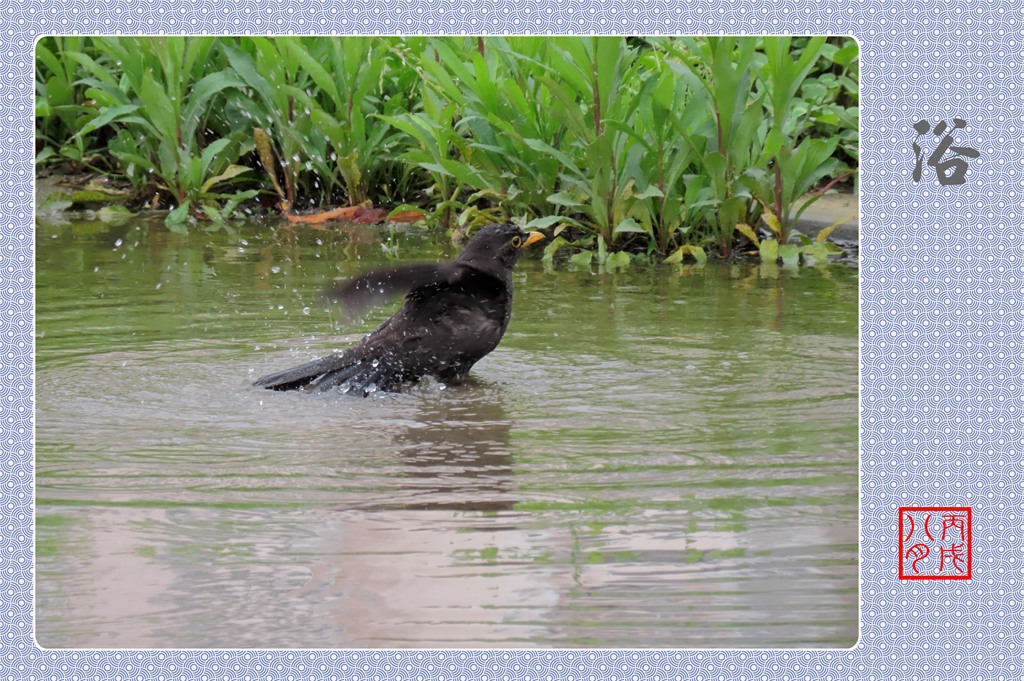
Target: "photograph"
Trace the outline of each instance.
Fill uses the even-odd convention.
[[[227,35],[62,33],[52,24],[33,47],[34,83],[34,638],[43,649],[851,649],[860,638],[861,44],[853,35],[794,31],[789,35]],[[908,180],[954,185],[980,153],[961,142],[966,123],[950,114],[925,116],[904,135]],[[906,516],[922,532],[937,518]]]

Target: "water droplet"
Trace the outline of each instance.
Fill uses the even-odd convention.
[[[306,307],[303,307],[302,311],[304,315],[309,315],[310,313],[310,309],[307,305]]]
[[[281,269],[279,266],[272,266],[270,269],[271,273],[275,274],[280,273]]]
[[[119,238],[115,242],[115,249],[118,248],[123,245],[123,240]]]

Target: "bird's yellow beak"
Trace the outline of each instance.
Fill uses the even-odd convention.
[[[532,231],[527,234],[527,238],[523,242],[520,248],[524,248],[536,242],[544,239],[545,235],[537,231]]]

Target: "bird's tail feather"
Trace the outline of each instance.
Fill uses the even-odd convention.
[[[376,384],[382,373],[380,369],[364,362],[358,362],[327,374],[314,382],[313,387],[318,391],[323,392],[338,388],[347,393],[368,393],[370,388]]]
[[[375,362],[335,355],[310,362],[306,364],[262,377],[255,382],[253,386],[280,391],[306,388],[321,392],[338,389],[348,393],[361,393],[365,395],[375,388],[385,390],[391,389],[393,381],[387,379],[388,372],[383,363]]]
[[[344,369],[349,366],[358,365],[358,361],[346,361],[342,355],[332,355],[295,367],[264,376],[255,381],[253,385],[257,387],[281,391],[303,388],[325,375],[339,369]]]

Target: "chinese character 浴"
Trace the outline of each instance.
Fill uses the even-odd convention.
[[[948,127],[945,121],[940,121],[932,131],[936,138],[943,137],[927,160],[927,164],[935,169],[940,185],[957,185],[965,183],[965,177],[968,166],[967,161],[962,157],[975,158],[980,157],[980,152],[973,148],[953,145],[954,140],[951,134],[946,134]],[[924,153],[919,144],[920,137],[932,129],[927,120],[919,120],[913,126],[918,135],[912,144],[916,160],[913,176],[914,182],[919,182],[922,175],[922,162]],[[953,130],[965,128],[967,123],[962,119],[954,118]],[[946,152],[952,152],[955,156],[942,161]]]

